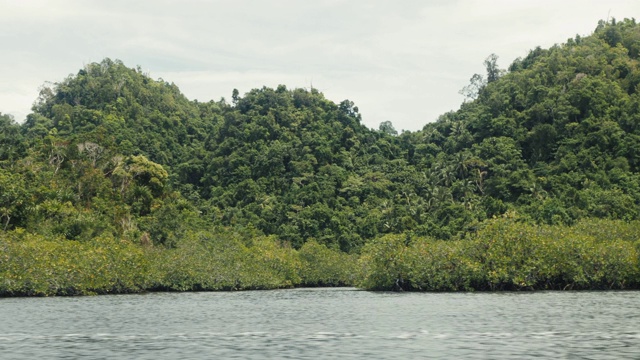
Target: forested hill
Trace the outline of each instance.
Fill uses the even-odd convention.
[[[481,196],[480,202],[492,205],[483,207],[491,213],[500,213],[511,207],[534,221],[550,223],[570,223],[581,217],[598,217],[628,219],[638,218],[640,149],[640,27],[632,20],[614,21],[608,24],[601,21],[592,36],[569,39],[565,44],[546,49],[536,48],[525,57],[514,61],[506,72],[498,69],[492,56],[486,60],[487,74],[485,79],[472,78],[471,96],[478,96],[475,101],[465,102],[457,112],[445,114],[434,124],[428,124],[420,134],[428,145],[415,145],[431,147],[436,157],[443,152],[460,165],[471,168],[472,177]]]
[[[464,92],[469,98],[458,111],[447,113],[420,131],[397,133],[388,121],[375,130],[362,126],[358,108],[348,99],[336,105],[314,89],[261,88],[242,95],[234,90],[230,99],[203,103],[187,100],[174,84],[148,78],[142,71],[108,59],[89,65],[51,88],[44,88],[25,124],[17,125],[8,115],[0,115],[0,219],[4,230],[20,228],[47,236],[59,235],[80,240],[108,234],[138,242],[174,245],[191,229],[214,228],[257,234],[272,234],[298,248],[310,239],[347,251],[358,249],[367,241],[389,232],[449,239],[476,230],[487,219],[507,213],[527,222],[569,224],[582,218],[638,219],[640,199],[640,26],[633,20],[601,22],[591,36],[574,38],[548,49],[537,48],[502,71],[493,55],[486,60],[487,74],[474,76]]]

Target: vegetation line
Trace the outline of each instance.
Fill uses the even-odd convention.
[[[634,19],[600,21],[592,35],[571,38],[546,50],[538,47],[502,70],[495,54],[485,59],[486,75],[475,74],[462,92],[468,98],[457,111],[447,113],[417,132],[398,132],[388,120],[375,130],[364,127],[358,107],[348,99],[336,104],[314,89],[261,88],[242,95],[234,89],[230,101],[191,102],[172,84],[110,59],[88,65],[61,82],[43,88],[24,124],[17,124],[10,115],[0,114],[0,295],[66,295],[167,290],[234,290],[329,285],[354,285],[367,289],[432,290],[622,289],[638,287],[638,222],[640,218],[640,27]]]

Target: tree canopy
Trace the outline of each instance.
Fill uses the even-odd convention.
[[[390,121],[384,121],[377,130],[364,127],[358,107],[348,99],[336,104],[314,89],[260,88],[242,95],[234,89],[231,104],[223,100],[204,103],[188,100],[173,83],[151,79],[140,70],[109,59],[88,65],[61,82],[44,88],[25,123],[18,126],[10,116],[0,114],[0,216],[4,230],[19,228],[45,235],[62,235],[69,239],[89,239],[102,233],[174,247],[186,230],[198,228],[232,228],[276,237],[298,249],[311,240],[334,249],[357,252],[366,242],[385,234],[432,237],[443,240],[462,237],[477,230],[485,220],[516,211],[524,222],[569,225],[583,218],[638,219],[640,199],[640,28],[634,20],[600,22],[591,36],[573,38],[547,49],[537,48],[512,63],[507,70],[499,69],[495,53],[485,59],[486,77],[475,76],[466,92],[470,100],[416,132],[397,132]]]

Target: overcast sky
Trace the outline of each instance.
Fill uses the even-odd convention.
[[[474,73],[484,73],[483,60],[491,53],[498,54],[500,67],[506,68],[515,58],[526,56],[529,50],[539,45],[546,48],[576,35],[588,35],[596,28],[598,20],[608,17],[640,19],[640,1],[636,0],[424,0],[392,1],[360,0],[236,0],[232,1],[170,0],[137,1],[127,0],[0,0],[0,112],[13,114],[20,123],[28,113],[44,81],[57,82],[76,72],[85,64],[100,61],[106,57],[122,60],[129,67],[141,66],[153,78],[174,82],[188,98],[203,101],[229,99],[235,87],[243,94],[255,87],[285,85],[290,88],[317,88],[333,101],[353,100],[359,108],[365,124],[376,129],[381,121],[392,121],[396,129],[416,130],[445,112],[457,109],[464,98],[458,93]]]

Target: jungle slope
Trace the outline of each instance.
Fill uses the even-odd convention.
[[[499,69],[496,56],[486,59],[487,75],[476,75],[465,91],[469,98],[458,111],[447,113],[420,131],[397,133],[388,121],[375,131],[362,125],[357,106],[347,100],[335,105],[316,90],[259,88],[241,96],[234,90],[231,101],[201,103],[187,100],[176,86],[110,60],[87,65],[74,76],[43,90],[25,124],[17,125],[10,116],[0,114],[0,249],[0,295],[50,295],[164,290],[237,289],[356,284],[365,288],[421,290],[572,288],[625,288],[638,286],[638,224],[640,197],[640,63],[640,26],[627,20],[599,24],[592,36],[574,38],[548,49],[537,48],[505,70]],[[435,281],[438,276],[455,280]]]

